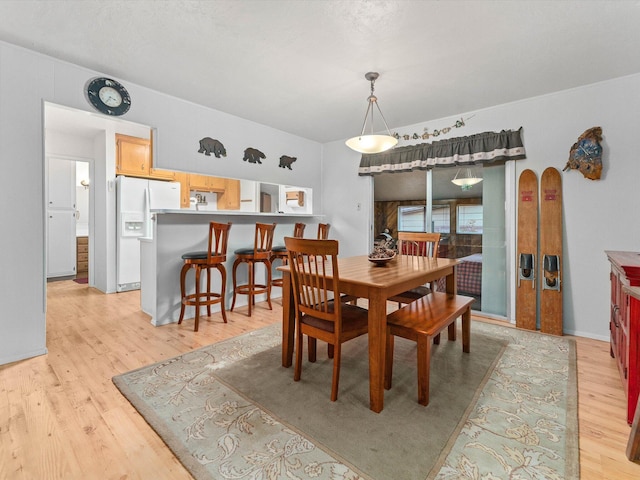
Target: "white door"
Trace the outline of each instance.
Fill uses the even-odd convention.
[[[48,218],[47,225],[48,234],[47,249],[47,278],[76,275],[76,260],[75,211],[49,209],[47,214]]]
[[[47,163],[47,278],[63,276],[76,275],[76,218],[75,185],[76,165],[75,161],[61,158],[49,157]]]

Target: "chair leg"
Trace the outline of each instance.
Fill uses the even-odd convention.
[[[313,363],[316,362],[317,356],[317,340],[311,336],[307,336],[308,340],[308,358],[309,362]]]
[[[440,343],[440,339],[441,335],[440,333],[433,337],[433,344],[439,345]]]
[[[232,270],[233,288],[233,296],[232,305],[230,309],[232,312],[235,306],[237,291],[237,268],[241,261],[240,259],[236,259],[234,262]]]
[[[181,296],[181,308],[179,320],[178,324],[182,323],[185,311],[185,305],[184,300],[186,296],[186,288],[185,284],[186,276],[187,272],[190,270],[191,266],[190,264],[184,264],[181,270],[180,278]]]
[[[221,308],[221,312],[224,322],[227,323],[227,320],[225,308],[226,284],[226,269],[223,264],[218,264],[217,267],[221,275],[221,294],[220,292],[221,298],[220,302]]]
[[[303,335],[301,331],[299,322],[296,321],[296,355],[294,371],[294,381],[299,381],[301,377],[301,368],[303,349]]]
[[[248,281],[249,285],[248,294],[249,292],[248,299],[248,316],[251,316],[252,312],[252,307],[254,303],[254,290],[255,286],[254,281],[254,262],[251,261],[247,262],[248,266]]]
[[[209,303],[211,299],[211,276],[210,267],[206,267],[207,279],[207,316],[211,318],[211,304]]]
[[[271,296],[272,278],[272,265],[270,261],[271,260],[265,260],[265,264],[267,268],[267,283],[266,281],[267,299],[268,305],[270,310],[272,310]]]
[[[386,341],[385,361],[385,365],[384,388],[388,390],[391,388],[392,384],[393,358],[394,352],[394,337],[387,328]]]
[[[332,391],[331,389],[331,401],[335,401],[337,400],[339,380],[341,359],[341,343],[338,342],[335,346],[333,363]]]
[[[333,359],[334,357],[334,345],[329,343],[327,345],[327,354],[329,359]]]
[[[200,279],[201,269],[199,265],[196,265],[195,282],[195,310],[196,308],[195,315],[195,324],[194,331],[197,332],[199,327],[200,305]]]
[[[429,336],[419,335],[417,341],[417,355],[418,377],[418,400],[419,404],[426,406],[429,402],[430,363],[431,351],[431,342]]]

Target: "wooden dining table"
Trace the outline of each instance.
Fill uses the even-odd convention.
[[[456,294],[456,265],[460,262],[456,259],[434,258],[406,255],[399,255],[384,265],[376,265],[368,260],[367,255],[338,258],[339,279],[340,283],[339,290],[343,294],[368,300],[369,383],[370,387],[370,409],[377,413],[383,411],[384,401],[384,371],[386,340],[387,299],[405,291],[445,277],[446,292]],[[284,265],[277,268],[283,273],[283,297],[282,365],[289,368],[292,364],[294,346],[295,308],[289,266]]]

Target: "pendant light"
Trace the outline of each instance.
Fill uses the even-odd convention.
[[[392,136],[388,126],[377,102],[377,98],[374,94],[374,86],[375,80],[379,77],[379,73],[375,72],[367,72],[364,77],[371,83],[371,93],[368,99],[368,107],[365,116],[361,134],[346,141],[346,145],[357,152],[370,154],[383,152],[392,148],[398,143],[398,140]],[[373,116],[374,114],[374,105],[377,107],[387,132],[387,135],[380,135],[374,134]],[[370,115],[370,134],[365,134],[366,124]]]
[[[474,185],[482,181],[482,178],[477,176],[475,172],[475,168],[469,167],[465,167],[463,168],[459,168],[455,176],[451,181],[456,185],[461,187],[462,190],[468,190]]]

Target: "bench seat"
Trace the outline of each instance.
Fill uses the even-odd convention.
[[[456,337],[456,329],[455,320],[462,315],[463,352],[470,353],[470,335],[471,305],[475,300],[471,297],[438,292],[434,292],[412,302],[388,315],[387,320],[387,327],[385,369],[385,389],[391,389],[394,342],[394,337],[399,336],[417,342],[418,398],[419,403],[426,406],[429,402],[429,379],[431,350],[432,340],[437,337],[444,329],[448,327],[448,340],[455,341]]]

